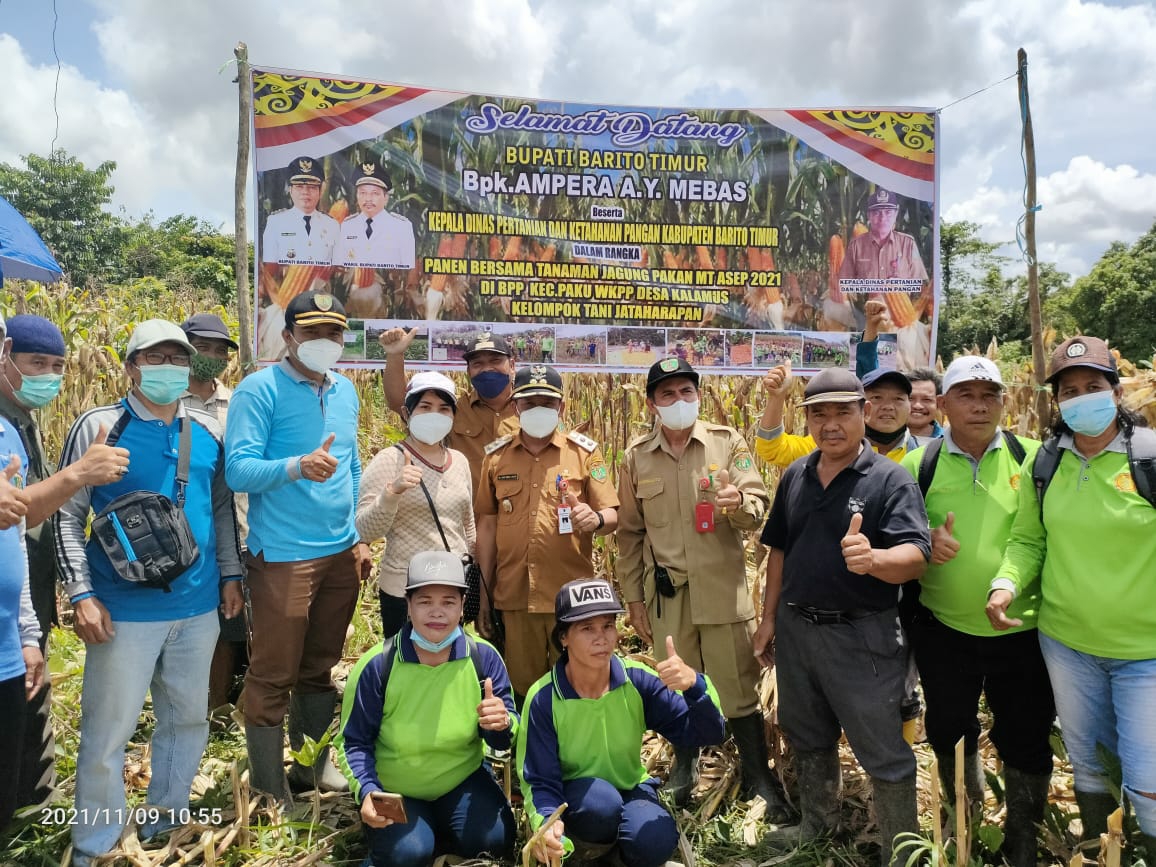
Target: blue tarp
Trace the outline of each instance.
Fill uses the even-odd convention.
[[[56,282],[62,278],[62,270],[38,234],[4,197],[0,196],[0,285],[4,278],[33,280],[44,283]]]

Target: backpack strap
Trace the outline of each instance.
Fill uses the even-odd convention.
[[[943,445],[943,438],[936,438],[924,446],[924,452],[919,465],[917,481],[922,495],[926,499],[929,490],[934,476],[938,458]]]
[[[1001,429],[1005,445],[1011,455],[1017,464],[1022,466],[1026,456],[1026,449],[1018,438],[1008,430]]]
[[[383,697],[384,697],[397,651],[397,634],[384,638],[383,643],[382,654],[384,658],[381,680]]]
[[[1138,494],[1156,509],[1156,432],[1149,428],[1135,427],[1125,439],[1129,462],[1129,466]]]
[[[1058,437],[1050,437],[1037,451],[1032,471],[1032,478],[1036,489],[1040,512],[1041,522],[1043,517],[1043,504],[1045,493],[1055,474],[1062,456]]]

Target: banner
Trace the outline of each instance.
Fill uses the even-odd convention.
[[[885,301],[891,323],[878,348],[881,365],[926,366],[933,357],[937,302],[937,113],[913,109],[729,110],[591,105],[468,94],[254,68],[254,137],[257,180],[257,358],[270,362],[283,354],[283,310],[294,295],[312,288],[329,290],[344,304],[351,321],[342,362],[352,366],[380,366],[384,357],[377,337],[395,324],[421,328],[406,358],[417,367],[457,367],[471,336],[484,329],[504,336],[520,361],[544,361],[570,371],[643,371],[659,358],[677,355],[712,373],[755,373],[788,358],[803,374],[831,366],[852,366],[868,299]]]

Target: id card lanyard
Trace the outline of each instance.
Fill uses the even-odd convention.
[[[557,474],[555,482],[555,486],[559,497],[559,503],[557,508],[558,522],[558,531],[560,535],[573,534],[573,528],[571,518],[571,507],[565,504],[564,499],[567,489],[567,482],[561,474]]]
[[[699,533],[711,533],[715,531],[714,516],[714,502],[706,497],[712,491],[714,484],[713,472],[709,472],[700,479],[698,485],[699,499],[695,506],[695,530]]]

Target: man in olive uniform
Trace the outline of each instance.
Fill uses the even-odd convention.
[[[549,638],[554,625],[554,598],[566,582],[593,575],[592,536],[612,533],[617,525],[618,501],[597,443],[578,432],[562,433],[558,428],[563,399],[562,377],[551,366],[535,363],[517,371],[512,398],[521,425],[518,434],[501,437],[488,445],[475,498],[478,558],[487,590],[492,594],[495,607],[502,612],[505,628],[505,659],[515,693],[523,697],[531,686],[559,657]],[[484,601],[478,625],[484,633],[490,626]]]
[[[389,201],[392,183],[387,173],[376,163],[366,162],[356,167],[355,184],[359,213],[345,220],[341,225],[339,239],[333,250],[332,264],[342,266],[399,269],[413,268],[415,264],[415,242],[412,224],[402,215],[386,211]]]
[[[264,263],[329,265],[339,229],[337,221],[318,209],[324,175],[321,160],[308,157],[298,157],[289,164],[289,194],[293,207],[269,215],[262,237],[261,257]]]
[[[518,430],[517,416],[511,396],[515,366],[509,346],[503,338],[485,330],[474,337],[463,357],[473,389],[458,401],[449,445],[464,454],[469,462],[475,492],[478,487],[486,446],[497,439],[516,435]],[[383,386],[388,406],[399,414],[403,408],[407,384],[404,359],[405,352],[418,331],[394,328],[382,333],[379,339],[385,353],[386,363],[383,372]]]
[[[620,512],[616,571],[635,629],[661,659],[665,653],[664,636],[671,635],[684,660],[713,680],[740,752],[745,796],[761,795],[767,803],[768,822],[789,822],[790,811],[769,771],[763,719],[755,686],[761,673],[751,648],[756,619],[745,571],[744,541],[747,533],[762,525],[769,498],[744,438],[732,428],[699,420],[699,374],[684,359],[666,358],[652,365],[647,376],[647,407],[659,420],[652,431],[629,445],[619,475]],[[694,779],[696,750],[676,748],[676,764],[669,783],[678,803],[687,804]]]

